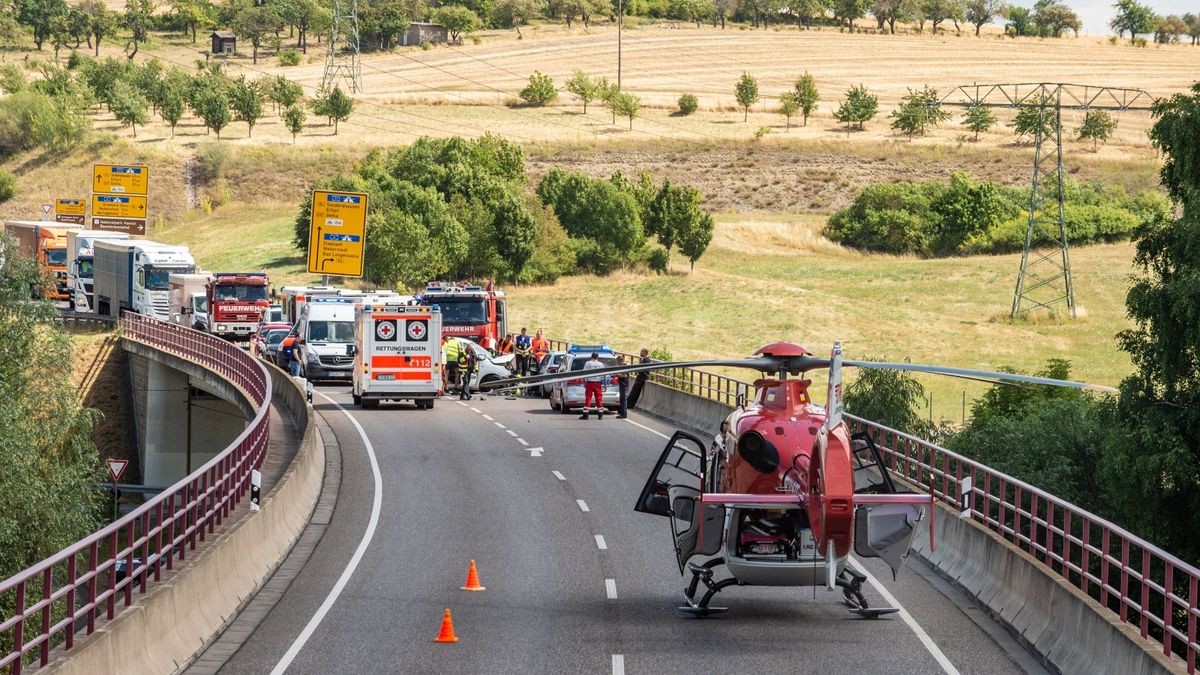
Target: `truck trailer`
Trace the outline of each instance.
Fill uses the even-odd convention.
[[[98,240],[94,246],[94,289],[96,312],[99,316],[118,318],[123,311],[131,311],[165,321],[170,321],[169,279],[171,274],[195,273],[194,261],[186,246],[172,246],[144,240],[116,241]]]
[[[82,229],[76,226],[39,221],[5,220],[6,231],[17,241],[19,252],[36,259],[47,278],[42,296],[56,300],[69,300],[67,277],[68,251],[67,232]]]
[[[101,240],[126,240],[131,236],[127,233],[98,230],[73,230],[67,232],[67,290],[69,297],[68,301],[72,310],[81,313],[90,313],[94,310],[93,303],[93,282],[94,242]]]

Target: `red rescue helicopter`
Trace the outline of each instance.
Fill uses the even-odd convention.
[[[669,519],[680,574],[692,574],[680,611],[699,616],[728,609],[709,605],[716,593],[730,586],[825,586],[829,591],[839,587],[852,612],[868,619],[899,611],[895,608],[871,607],[861,589],[867,578],[850,564],[850,555],[882,559],[895,575],[906,561],[918,522],[928,515],[930,546],[934,544],[933,497],[905,491],[892,478],[870,435],[851,433],[843,418],[842,366],[924,372],[1005,384],[1029,383],[1111,392],[1111,388],[1048,378],[931,365],[843,360],[840,343],[834,343],[830,359],[815,358],[803,346],[779,341],[760,348],[752,358],[629,365],[589,370],[591,378],[671,368],[712,366],[750,368],[769,376],[755,381],[755,400],[741,400],[709,444],[684,431],[675,432],[658,458],[633,509]],[[829,368],[826,406],[812,402],[806,371]],[[492,389],[561,381],[580,375],[572,373],[493,382]]]

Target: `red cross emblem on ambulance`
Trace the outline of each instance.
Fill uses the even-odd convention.
[[[396,332],[396,327],[394,321],[378,321],[376,327],[376,333],[378,338],[382,340],[389,341],[394,340]]]

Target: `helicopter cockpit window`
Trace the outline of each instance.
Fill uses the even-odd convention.
[[[870,439],[863,434],[855,434],[851,439],[854,474],[854,488],[856,493],[865,494],[891,494],[897,491],[877,450]]]

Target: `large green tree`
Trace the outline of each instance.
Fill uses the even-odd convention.
[[[53,24],[56,17],[67,13],[68,7],[64,0],[22,0],[17,6],[16,18],[18,22],[30,28],[36,48],[40,51],[45,40],[51,38]]]
[[[1126,31],[1130,33],[1131,43],[1138,34],[1150,33],[1154,30],[1156,17],[1153,9],[1134,0],[1118,0],[1113,6],[1116,14],[1110,23],[1110,28],[1116,32],[1119,40]]]
[[[1200,291],[1200,82],[1187,94],[1178,94],[1155,103],[1150,138],[1163,155],[1162,184],[1175,204],[1177,217],[1165,214],[1144,224],[1138,234],[1134,262],[1140,272],[1126,297],[1127,313],[1135,325],[1119,334],[1120,347],[1130,355],[1136,371],[1122,382],[1118,417],[1127,426],[1127,438],[1114,446],[1108,469],[1110,478],[1126,486],[1119,505],[1127,520],[1166,547],[1192,561],[1200,559],[1200,541],[1194,535],[1200,528]]]
[[[256,65],[258,51],[265,43],[268,38],[283,28],[283,20],[273,8],[267,5],[259,6],[247,6],[237,12],[233,19],[231,26],[236,35],[250,42],[252,47],[252,63]]]
[[[57,311],[51,302],[30,299],[31,287],[42,283],[36,262],[19,254],[0,256],[0,468],[0,578],[7,578],[90,534],[99,523],[98,508],[103,498],[92,486],[102,480],[101,464],[90,435],[97,413],[81,406],[72,378],[73,350],[70,337],[62,330]],[[11,616],[13,593],[0,598],[0,616]],[[10,240],[0,243],[6,251],[15,251],[15,244]]]

